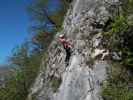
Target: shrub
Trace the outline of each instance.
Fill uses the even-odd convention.
[[[129,87],[129,83],[133,81],[132,75],[128,74],[128,72],[124,67],[119,64],[113,64],[111,68],[108,69],[108,78],[104,83],[103,81],[102,95],[104,99],[105,100],[132,100],[133,96],[133,89]]]

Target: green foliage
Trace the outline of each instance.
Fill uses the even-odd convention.
[[[111,85],[106,85],[108,86],[104,87],[102,92],[103,94],[102,93],[104,100],[132,100],[133,96],[133,90],[129,90],[127,86],[128,85],[122,84],[124,83],[119,83],[119,86],[116,86],[116,85],[112,83]]]
[[[130,48],[124,48],[122,49],[123,57],[123,61],[122,59],[121,64],[123,64],[125,66],[129,67],[133,69],[133,51],[130,50]]]
[[[103,82],[102,97],[103,95],[104,100],[132,100],[133,96],[133,89],[129,87],[129,83],[132,83],[133,81],[132,75],[130,74],[128,74],[127,70],[124,68],[119,64],[113,64],[111,68],[108,69],[108,77],[107,81]]]
[[[61,83],[61,79],[59,79],[55,77],[53,79],[52,77],[51,84],[52,88],[54,92],[57,92],[57,90],[59,87]]]
[[[25,100],[26,98],[25,94],[26,95],[27,95],[27,91],[25,91],[24,85],[21,84],[22,80],[21,82],[19,78],[21,77],[19,76],[18,78],[18,75],[16,79],[16,77],[14,77],[11,79],[6,83],[6,87],[5,88],[1,88],[0,91],[0,96],[1,100]]]
[[[120,0],[122,2],[122,6],[121,9],[122,9],[121,13],[125,16],[127,16],[128,24],[133,26],[133,19],[132,14],[133,16],[133,0]]]
[[[119,61],[115,62],[115,64],[113,64],[111,68],[108,68],[108,75],[107,80],[103,82],[103,84],[102,95],[104,100],[132,100],[133,98],[133,89],[131,85],[129,85],[133,83],[132,73],[133,69],[133,49],[132,45],[133,41],[133,28],[131,23],[132,19],[131,16],[133,13],[133,0],[121,0],[122,4],[121,7],[120,14],[112,18],[112,22],[105,28],[109,29],[105,32],[103,34],[105,40],[109,40],[106,43],[105,47],[109,49],[110,51],[121,52],[122,54],[122,59]]]
[[[118,14],[113,18],[111,18],[111,23],[108,25],[107,25],[105,29],[109,29],[107,31],[103,33],[104,38],[108,40],[108,41],[105,46],[106,47],[110,49],[112,51],[119,51],[117,52],[121,51],[123,56],[122,55],[123,61],[120,63],[122,63],[126,66],[127,65],[128,67],[128,65],[132,66],[133,58],[132,52],[133,52],[131,44],[132,41],[133,43],[133,40],[131,38],[133,37],[132,33],[132,29],[133,29],[131,24],[128,23],[131,22],[131,19],[129,20],[130,15],[133,14],[132,10],[133,6],[133,0],[120,0],[121,2],[121,8],[119,15]]]
[[[27,43],[22,44],[24,45],[17,47],[19,48],[14,49],[12,56],[10,58],[10,64],[11,62],[14,66],[14,71],[12,75],[14,76],[4,84],[6,84],[6,87],[2,89],[0,89],[0,98],[3,100],[25,100],[27,97],[29,90],[29,89],[33,82],[35,78],[36,77],[39,70],[39,68],[41,61],[43,55],[39,53],[34,53],[30,54],[28,48]]]
[[[120,0],[122,3],[122,13],[127,16],[127,15],[132,14],[133,14],[133,9],[132,11],[133,7],[133,0]]]
[[[128,25],[125,17],[121,15],[122,16],[116,16],[114,19],[114,21],[111,26],[112,26],[112,33],[116,33],[120,32],[124,31],[123,32],[127,30],[128,29]]]

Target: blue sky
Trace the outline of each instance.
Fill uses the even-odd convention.
[[[24,40],[28,35],[27,31],[28,29],[28,15],[26,11],[26,7],[29,2],[26,2],[30,0],[0,0],[0,64],[4,64],[6,61],[6,57],[10,55],[11,54],[11,50],[16,46],[24,41]]]
[[[28,31],[27,31],[29,27],[29,16],[26,10],[26,6],[33,0],[0,0],[0,64],[5,64],[6,62],[7,57],[10,56],[11,52],[12,49],[16,46],[22,43],[28,36]],[[57,7],[59,3],[58,1],[60,0],[49,0],[52,1],[48,4],[50,4],[51,11],[55,10],[56,6]]]

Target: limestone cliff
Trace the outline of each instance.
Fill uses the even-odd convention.
[[[40,73],[36,79],[34,84],[29,95],[29,99],[34,100],[89,100],[102,100],[101,96],[100,95],[100,90],[102,82],[106,77],[106,69],[109,65],[106,60],[107,56],[108,58],[109,51],[103,47],[104,42],[102,41],[102,37],[103,38],[101,34],[105,25],[107,21],[112,15],[113,8],[110,7],[115,6],[120,3],[119,2],[118,0],[73,0],[73,2],[71,3],[65,18],[63,25],[63,30],[57,34],[57,35],[50,46],[48,52],[48,58],[46,61],[42,61]],[[73,53],[70,60],[69,64],[66,68],[64,61],[65,59],[65,52],[62,46],[58,43],[57,39],[56,39],[58,35],[63,33],[73,42],[74,46],[73,49]]]

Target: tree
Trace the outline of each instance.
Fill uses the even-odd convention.
[[[66,6],[68,3],[64,0],[60,0],[61,5],[57,8],[60,8],[51,13],[48,8],[48,2],[51,0],[37,0],[31,4],[28,8],[29,11],[33,20],[31,21],[33,22],[31,28],[32,26],[32,31],[33,33],[29,40],[16,47],[12,52],[12,54],[9,58],[9,60],[10,64],[14,66],[12,77],[6,83],[6,87],[1,89],[0,90],[0,99],[5,100],[25,100],[28,94],[30,86],[31,86],[39,70],[42,59],[42,57],[44,61],[47,56],[46,51],[52,40],[57,31],[61,28],[62,20],[63,22],[63,17],[65,14],[66,10]]]
[[[59,8],[51,12],[50,11],[48,5],[49,7],[49,2],[52,2],[52,0],[39,0],[35,2],[34,2],[30,5],[28,6],[28,10],[30,14],[32,19],[33,19],[32,22],[35,23],[31,25],[32,33],[33,31],[32,38],[32,42],[35,48],[33,50],[38,52],[45,51],[46,51],[53,38],[57,31],[59,31],[61,28],[62,22],[64,18],[63,16],[65,15],[67,7],[68,7],[68,4],[66,0],[59,0],[59,5],[57,6],[60,6],[55,8]]]
[[[6,87],[4,89],[0,89],[0,97],[4,99],[1,100],[25,100],[28,94],[29,90],[29,89],[35,78],[37,74],[40,67],[39,67],[40,65],[42,56],[38,53],[33,53],[29,52],[29,47],[27,42],[24,43],[20,46],[19,46],[13,50],[12,56],[11,56],[9,60],[12,65],[14,65],[13,76],[8,82],[7,80]]]

